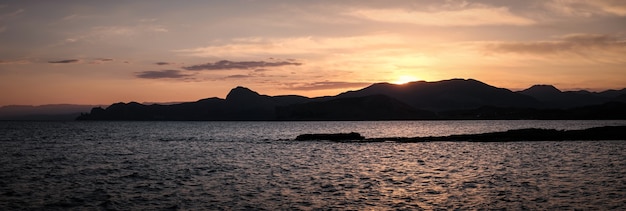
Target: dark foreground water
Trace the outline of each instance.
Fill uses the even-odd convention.
[[[625,121],[439,121],[435,122],[0,122],[0,210],[32,209],[57,210],[77,209],[150,210],[170,209],[175,210],[314,210],[318,209],[355,210],[483,209],[534,210],[626,210],[626,141],[473,143],[465,142],[396,143],[355,143],[299,142],[280,139],[293,139],[298,134],[308,132],[359,132],[369,137],[443,135],[498,131],[517,128],[534,127],[565,129],[578,129],[606,125],[625,125]]]

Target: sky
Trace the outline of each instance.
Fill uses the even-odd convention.
[[[551,84],[562,90],[601,90],[626,88],[626,0],[489,0],[468,1],[460,0],[342,0],[223,0],[183,0],[179,1],[159,0],[57,0],[53,1],[17,0],[0,0],[0,105],[87,104],[109,104],[117,102],[174,102],[193,101],[210,97],[224,97],[234,87],[243,86],[267,95],[295,94],[312,97],[337,94],[349,90],[356,90],[377,82],[436,81],[454,78],[473,78],[494,86],[520,91],[535,84]]]

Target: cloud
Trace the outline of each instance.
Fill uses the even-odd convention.
[[[18,16],[26,10],[20,9],[13,12],[4,14],[0,14],[0,33],[7,31],[8,27],[2,24],[5,22],[5,20],[9,20]],[[2,8],[1,6],[0,8]],[[6,5],[5,6],[6,8]]]
[[[215,41],[215,44],[204,47],[193,48],[176,50],[175,52],[181,53],[188,56],[205,57],[219,57],[254,58],[271,56],[280,57],[291,57],[295,56],[300,57],[325,56],[336,54],[343,54],[369,52],[376,50],[395,48],[404,48],[409,40],[397,35],[391,34],[376,34],[372,35],[355,36],[339,37],[312,37],[268,38],[252,37],[231,39],[226,42]]]
[[[141,24],[137,25],[131,25],[127,26],[123,25],[117,26],[95,26],[85,31],[72,33],[70,37],[66,37],[63,42],[54,45],[63,45],[82,42],[92,43],[93,42],[100,42],[104,40],[124,38],[138,38],[142,39],[149,35],[158,34],[162,33],[169,32],[169,30],[163,26],[159,25],[150,25]]]
[[[551,0],[544,3],[547,8],[553,11],[561,14],[570,16],[589,17],[595,15],[607,15],[626,16],[626,1],[620,0]]]
[[[27,60],[23,59],[19,59],[21,60],[0,60],[0,65],[17,64],[30,64],[31,62]]]
[[[536,24],[534,20],[513,14],[505,7],[492,7],[480,4],[473,4],[469,6],[465,6],[461,9],[450,10],[440,9],[429,11],[420,11],[400,9],[366,9],[354,10],[346,14],[363,19],[381,22],[400,23],[404,23],[420,25],[435,26],[471,26],[494,25],[516,25],[520,26]]]
[[[166,62],[157,62],[154,64],[159,65],[169,65],[172,63]]]
[[[330,81],[323,81],[319,82],[315,82],[302,84],[291,84],[288,89],[295,90],[302,90],[306,91],[315,90],[341,89],[348,88],[356,88],[354,87],[361,88],[372,84],[371,83],[355,82],[350,82]]]
[[[224,77],[227,79],[236,79],[247,78],[254,77],[251,75],[247,75],[237,74],[235,75],[231,75]]]
[[[552,40],[542,41],[510,42],[491,42],[478,44],[475,49],[482,53],[485,58],[496,59],[503,59],[507,58],[519,61],[526,61],[522,63],[518,65],[529,65],[528,61],[543,62],[542,64],[557,65],[566,65],[570,66],[579,65],[584,65],[617,64],[622,65],[626,64],[626,38],[601,34],[572,34],[559,37]]]
[[[17,10],[13,12],[4,14],[0,14],[0,20],[3,20],[15,17],[19,15],[25,11],[24,9],[20,9],[18,10]]]
[[[139,78],[150,79],[174,79],[185,78],[190,76],[192,75],[184,74],[179,70],[159,70],[157,71],[146,71],[138,72],[134,75]]]
[[[60,60],[52,61],[48,61],[48,63],[59,64],[75,63],[77,63],[81,61],[77,59],[68,59],[66,60]]]
[[[561,37],[557,40],[549,41],[521,42],[504,42],[488,44],[486,46],[487,50],[491,52],[508,53],[533,54],[555,54],[559,53],[572,52],[585,54],[590,50],[598,50],[611,51],[615,50],[622,51],[626,51],[626,40],[611,35],[595,34],[572,34]]]
[[[280,61],[276,62],[256,61],[242,61],[238,62],[225,60],[223,60],[213,63],[208,63],[199,65],[187,66],[182,69],[189,70],[219,70],[242,69],[253,69],[269,67],[273,67],[293,65],[298,66],[303,64],[296,62]]]
[[[73,19],[77,19],[75,18],[80,17],[76,14],[73,14],[66,16],[61,19],[63,21],[68,21]]]
[[[103,58],[99,59],[95,59],[92,61],[88,63],[90,64],[102,64],[102,63],[114,61],[114,59],[108,58]]]

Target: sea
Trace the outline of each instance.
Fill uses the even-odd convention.
[[[613,125],[626,125],[626,121],[551,121],[518,120],[514,121],[389,121],[201,122],[54,122],[0,121],[0,210],[626,210],[626,140],[511,142],[434,142],[412,143],[379,142],[375,143],[338,143],[322,141],[294,141],[297,135],[305,133],[324,133],[357,132],[368,138],[434,136],[491,132],[525,128],[545,128],[567,130]]]

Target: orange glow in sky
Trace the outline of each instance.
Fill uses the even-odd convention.
[[[413,76],[406,75],[402,75],[398,77],[397,80],[396,80],[391,83],[398,84],[404,84],[415,81],[418,81],[419,79]]]
[[[352,1],[255,1],[243,0],[221,1],[188,1],[182,2],[154,0],[120,1],[59,1],[10,0],[0,2],[0,106],[20,104],[35,105],[64,103],[77,104],[109,104],[117,102],[172,102],[191,101],[211,97],[223,97],[235,86],[244,86],[266,95],[298,94],[311,97],[337,94],[345,91],[360,89],[377,82],[404,83],[417,80],[434,81],[456,78],[473,78],[494,86],[517,90],[524,89],[536,84],[551,84],[562,90],[581,90],[599,91],[626,88],[626,1],[600,0],[539,0],[517,1],[484,0]]]

